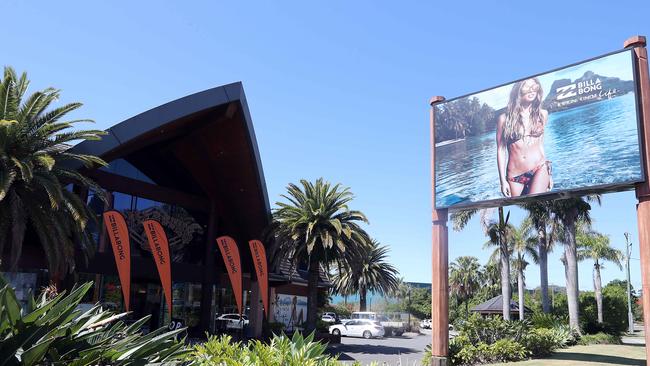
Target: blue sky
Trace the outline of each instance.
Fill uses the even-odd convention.
[[[81,101],[86,104],[78,116],[95,119],[99,128],[106,128],[133,115],[182,96],[230,82],[242,80],[250,106],[271,201],[275,203],[289,182],[321,177],[350,186],[356,197],[352,208],[364,211],[370,219],[369,233],[392,249],[391,259],[407,281],[430,282],[431,208],[428,101],[434,94],[455,97],[620,49],[625,39],[636,34],[650,35],[649,3],[644,1],[507,2],[359,1],[351,2],[327,1],[238,2],[212,1],[173,2],[155,1],[89,1],[33,2],[7,0],[0,3],[4,29],[2,63],[28,72],[34,89],[53,85],[63,90],[62,102]],[[614,245],[622,246],[623,232],[629,231],[636,243],[637,231],[634,192],[605,195],[603,206],[592,211],[596,229],[611,236]],[[475,255],[485,262],[489,253],[481,249],[485,239],[476,220],[463,233],[450,232],[450,260],[461,255]],[[558,251],[551,259],[550,282],[557,285],[564,282]],[[591,264],[585,262],[580,269],[580,288],[592,289]],[[605,282],[624,274],[610,265],[602,275]],[[533,265],[527,274],[529,286],[538,285],[538,270]],[[640,288],[638,260],[633,260],[633,285]],[[513,212],[513,219],[521,220],[521,213]]]

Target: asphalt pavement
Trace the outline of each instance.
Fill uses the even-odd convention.
[[[363,365],[367,365],[374,361],[378,362],[379,365],[384,365],[397,366],[395,365],[407,366],[420,365],[426,345],[431,344],[431,338],[430,334],[405,333],[401,336],[397,337],[385,337],[377,339],[369,339],[346,337],[341,337],[341,344],[331,346],[327,349],[331,355],[339,355],[339,361],[349,362],[360,361]]]

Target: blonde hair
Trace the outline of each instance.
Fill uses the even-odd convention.
[[[521,115],[523,108],[521,104],[521,90],[526,81],[533,81],[538,86],[537,95],[531,104],[530,115],[530,120],[533,125],[538,124],[542,126],[536,128],[536,132],[541,128],[543,132],[543,125],[544,121],[541,111],[542,98],[543,92],[541,84],[537,78],[531,78],[522,81],[516,82],[511,90],[503,127],[503,139],[507,142],[514,142],[524,137],[525,129]]]

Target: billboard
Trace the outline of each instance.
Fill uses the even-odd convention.
[[[625,50],[480,92],[453,99],[434,105],[435,207],[440,208],[482,207],[513,203],[532,197],[610,191],[631,188],[633,184],[644,180],[641,158],[634,61],[632,50]]]

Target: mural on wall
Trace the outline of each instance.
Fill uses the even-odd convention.
[[[307,308],[307,297],[303,296],[280,294],[276,294],[274,301],[273,311],[275,322],[283,323],[288,331],[292,330],[296,327],[301,327],[306,320]]]

